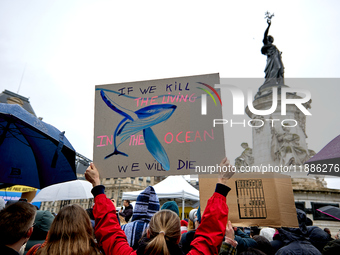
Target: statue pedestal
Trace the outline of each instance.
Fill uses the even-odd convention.
[[[277,106],[276,110],[271,114],[266,116],[252,114],[247,105],[246,110],[247,115],[253,120],[251,125],[255,126],[252,131],[253,143],[253,149],[254,165],[261,165],[280,166],[301,165],[310,158],[310,153],[306,141],[307,136],[305,131],[306,121],[306,116],[294,105],[289,104],[286,108],[286,115],[281,115],[281,87],[287,85],[277,85],[278,89]],[[254,108],[258,110],[266,110],[271,108],[273,101],[272,86],[270,86],[257,93],[253,102]],[[292,93],[288,93],[286,98],[302,98],[299,96]]]

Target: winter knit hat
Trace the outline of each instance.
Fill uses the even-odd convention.
[[[148,186],[143,192],[141,192],[137,199],[133,212],[133,214],[132,221],[139,220],[150,221],[152,216],[157,212],[159,211],[160,206],[158,197],[153,187],[152,186]]]
[[[165,203],[164,203],[162,207],[161,206],[161,210],[167,209],[172,211],[176,213],[179,217],[179,209],[176,202],[174,201],[169,201]]]
[[[137,199],[136,203],[134,207],[133,216],[131,222],[120,227],[125,232],[129,245],[135,249],[138,247],[138,242],[141,238],[143,233],[146,229],[152,217],[155,213],[159,211],[160,206],[158,197],[154,190],[153,186],[148,186],[144,191],[140,193]]]
[[[262,228],[260,231],[260,234],[259,235],[264,237],[268,239],[270,242],[273,241],[273,237],[275,233],[276,230],[274,228],[264,227],[266,228]]]
[[[189,219],[193,222],[194,222],[197,216],[197,209],[192,209],[189,213]]]
[[[181,225],[181,234],[189,232],[187,231],[188,229],[188,222],[184,220],[182,220],[180,221]]]

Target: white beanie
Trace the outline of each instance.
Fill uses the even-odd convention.
[[[266,228],[262,228],[260,231],[259,235],[264,237],[268,239],[270,242],[273,241],[273,237],[275,233],[276,230],[274,228],[264,227]]]

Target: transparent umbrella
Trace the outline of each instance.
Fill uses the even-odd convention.
[[[41,190],[32,201],[33,202],[52,201],[65,200],[80,199],[84,199],[93,198],[93,195],[91,193],[92,185],[88,181],[80,180],[73,180],[75,181],[70,181],[49,186]]]

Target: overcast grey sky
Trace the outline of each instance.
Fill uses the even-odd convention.
[[[138,1],[60,0],[56,1],[30,0],[1,0],[0,5],[0,89],[18,92],[21,78],[24,72],[19,94],[28,97],[37,115],[43,117],[44,121],[66,131],[66,136],[79,153],[91,159],[93,150],[94,86],[100,84],[126,82],[212,73],[218,72],[222,78],[263,78],[266,59],[261,53],[262,39],[266,24],[264,14],[267,10],[275,13],[270,32],[275,38],[274,44],[283,52],[282,57],[285,68],[285,77],[322,78],[339,77],[340,57],[340,37],[338,27],[340,23],[340,1],[319,1],[313,0],[297,1]],[[318,151],[339,133],[338,109],[340,105],[338,98],[340,88],[335,84],[327,86],[312,85],[312,119],[307,122],[308,143],[310,148]],[[233,138],[227,154],[234,158],[242,153],[241,142],[247,141],[251,144],[251,132],[246,130],[243,136]]]

